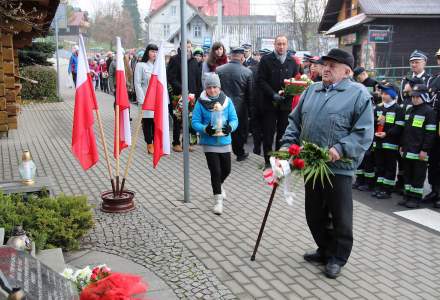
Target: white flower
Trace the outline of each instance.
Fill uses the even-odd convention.
[[[309,77],[305,74],[304,74],[300,77],[302,81],[303,80],[307,80],[308,78]]]
[[[74,280],[80,280],[89,281],[90,277],[92,273],[92,269],[88,266],[87,266],[84,268],[76,271],[73,276]]]
[[[60,273],[62,276],[69,280],[71,280],[73,278],[74,270],[70,268],[65,268],[62,273]]]

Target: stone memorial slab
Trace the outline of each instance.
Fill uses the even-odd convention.
[[[12,287],[21,287],[26,294],[26,299],[37,300],[75,300],[79,299],[76,289],[71,282],[36,259],[25,252],[18,251],[13,248],[7,247],[0,247],[0,269],[4,274]]]

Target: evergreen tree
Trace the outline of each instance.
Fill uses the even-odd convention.
[[[132,20],[134,32],[135,32],[136,40],[137,44],[138,40],[142,35],[141,23],[137,0],[123,0],[123,5],[122,3],[123,10],[128,12]]]

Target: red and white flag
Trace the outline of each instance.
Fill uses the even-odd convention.
[[[165,58],[163,45],[161,43],[157,56],[157,58],[154,64],[152,76],[151,76],[143,105],[141,110],[149,110],[154,111],[154,146],[153,163],[155,169],[160,159],[164,155],[170,155],[170,149],[169,116],[168,108],[169,100],[166,71]]]
[[[99,158],[94,131],[94,120],[93,111],[98,109],[97,103],[91,76],[89,75],[90,71],[82,35],[79,35],[79,46],[75,100],[72,135],[72,151],[75,157],[76,157],[85,171],[97,163]]]
[[[131,131],[130,127],[129,106],[130,108],[128,97],[126,82],[123,52],[121,41],[120,37],[116,37],[117,46],[116,61],[116,105],[119,105],[119,116],[115,116],[119,118],[119,133],[117,133],[115,128],[114,151],[114,155],[116,158],[116,134],[119,134],[119,155],[123,149],[131,145]],[[115,119],[115,125],[116,123],[116,117]]]

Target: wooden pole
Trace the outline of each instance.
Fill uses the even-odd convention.
[[[110,179],[113,193],[115,196],[115,185],[111,167],[109,159],[107,146],[102,123],[101,117],[98,109],[95,110],[95,111],[97,118],[100,134],[102,144],[103,144],[105,158]]]
[[[120,108],[118,104],[116,104],[116,124],[115,128],[116,140],[116,185],[116,195],[120,194],[119,193],[119,183],[120,165],[120,152],[119,148],[120,140],[120,128],[119,130],[120,124]]]
[[[141,109],[137,120],[135,129],[135,133],[132,144],[130,148],[129,156],[128,159],[121,185],[120,191],[120,195],[122,195],[126,179],[128,176],[128,172],[131,165],[133,155],[135,151],[136,146],[142,124],[143,113],[142,109]]]
[[[251,261],[255,261],[255,257],[259,246],[265,226],[267,220],[272,204],[278,184],[276,183],[274,183],[272,191],[270,198],[265,214],[260,230],[253,253],[251,257]]]

